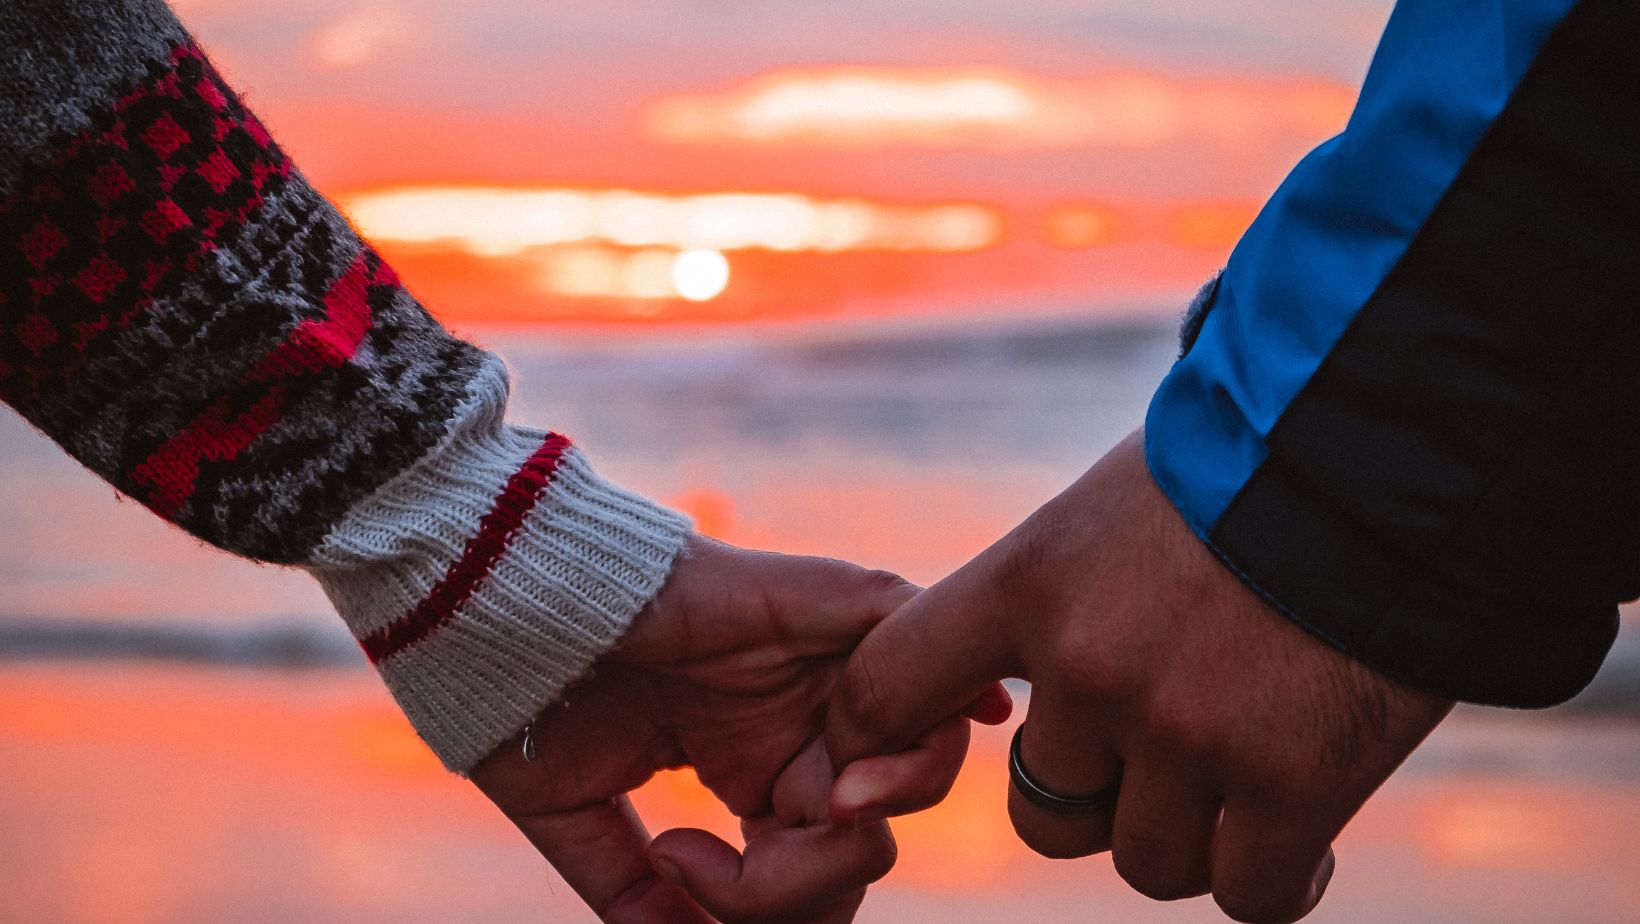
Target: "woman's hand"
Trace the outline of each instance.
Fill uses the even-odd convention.
[[[887,873],[896,858],[893,838],[882,820],[835,825],[827,820],[832,771],[819,739],[840,665],[866,632],[918,591],[899,577],[831,560],[751,552],[696,537],[656,600],[638,618],[618,649],[599,661],[592,675],[533,724],[537,760],[526,761],[519,739],[504,746],[474,769],[472,778],[606,922],[767,921],[850,921],[869,883]],[[740,819],[747,842],[744,854],[704,831],[677,829],[652,840],[626,797],[659,770],[693,765],[701,781]],[[894,780],[904,780],[899,802],[931,804],[951,784],[967,748],[968,724],[961,718],[942,723],[913,749],[887,759]],[[1006,705],[992,693],[984,717],[1006,716]]]

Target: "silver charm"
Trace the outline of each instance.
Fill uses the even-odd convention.
[[[528,762],[534,762],[538,756],[537,748],[533,733],[534,725],[534,720],[525,726],[522,747],[522,752],[524,759]]]

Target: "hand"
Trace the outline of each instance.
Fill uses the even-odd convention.
[[[638,617],[618,649],[595,664],[595,673],[537,720],[532,731],[539,759],[526,762],[518,739],[502,747],[471,773],[474,780],[604,920],[614,922],[782,921],[850,921],[868,884],[888,872],[896,851],[886,823],[834,826],[825,818],[832,771],[818,740],[836,676],[844,659],[864,633],[918,590],[892,575],[834,561],[751,552],[696,537],[655,601]],[[688,766],[739,817],[747,840],[745,855],[705,831],[677,830],[651,839],[625,796],[659,770]],[[888,762],[938,794],[954,777],[967,747],[968,725],[960,718],[940,724],[922,746]]]
[[[1008,807],[1019,837],[1040,854],[1065,859],[1111,850],[1116,869],[1137,891],[1164,901],[1212,892],[1225,913],[1244,922],[1290,922],[1305,916],[1319,900],[1334,866],[1330,844],[1363,803],[1448,712],[1452,704],[1388,680],[1312,636],[1271,609],[1216,560],[1155,486],[1143,460],[1142,434],[1133,435],[1066,491],[971,563],[902,607],[867,638],[849,662],[833,705],[827,744],[839,765],[866,755],[888,753],[952,713],[989,682],[1011,675],[1028,679],[1033,690],[1021,746],[1022,762],[1045,787],[1067,795],[1092,794],[1121,779],[1115,807],[1088,819],[1048,815],[1011,790]],[[852,782],[853,766],[844,769],[839,786]]]

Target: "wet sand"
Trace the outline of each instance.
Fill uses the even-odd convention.
[[[366,670],[275,671],[105,663],[40,663],[0,667],[0,921],[123,924],[290,921],[427,922],[591,921],[577,899],[468,784],[442,773]],[[1357,820],[1339,844],[1340,869],[1315,922],[1632,923],[1640,909],[1640,882],[1632,873],[1640,841],[1640,723],[1469,711],[1451,720]],[[1005,813],[1003,759],[1008,729],[982,731],[952,799],[931,812],[897,824],[903,861],[869,896],[860,920],[868,922],[1202,922],[1222,920],[1208,900],[1158,906],[1128,892],[1103,858],[1058,863],[1037,858],[1012,838]],[[730,830],[690,774],[663,774],[637,798],[654,830],[685,824]]]

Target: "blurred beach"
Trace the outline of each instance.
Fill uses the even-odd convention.
[[[443,774],[410,732],[311,582],[299,573],[241,562],[199,545],[88,475],[9,411],[0,412],[0,921],[129,924],[236,921],[591,921],[576,898],[469,786]],[[689,511],[704,531],[738,544],[850,558],[931,583],[986,546],[1071,480],[1135,424],[1176,350],[1170,307],[1161,301],[1090,319],[1049,312],[962,322],[891,322],[610,333],[477,329],[463,332],[503,354],[516,372],[514,418],[571,434],[614,479]],[[1640,846],[1640,647],[1627,631],[1597,685],[1572,705],[1536,714],[1461,709],[1388,785],[1340,841],[1340,869],[1316,922],[1634,922],[1640,889],[1631,872]],[[1004,809],[1006,729],[983,731],[955,795],[943,806],[899,825],[902,863],[866,900],[863,922],[1220,921],[1210,900],[1157,906],[1127,891],[1103,857],[1061,864],[1039,859],[1013,840]],[[655,829],[690,823],[731,833],[687,772],[662,775],[637,800]]]
[[[514,370],[513,419],[570,434],[612,479],[689,512],[703,532],[742,545],[847,558],[932,583],[1000,537],[1134,428],[1176,352],[1175,317],[1302,154],[1344,126],[1392,0],[1260,0],[1232,5],[1159,0],[889,0],[804,4],[572,3],[514,0],[173,0],[173,4],[314,184],[336,200],[444,323],[502,354]],[[313,583],[301,573],[234,560],[169,527],[77,466],[7,409],[0,407],[0,924],[588,922],[593,915],[470,786],[443,772],[410,730]],[[1538,714],[1460,708],[1344,833],[1330,895],[1310,920],[1338,924],[1634,924],[1640,910],[1640,623],[1632,616],[1600,678],[1572,704]],[[1007,728],[981,730],[956,791],[943,806],[898,824],[902,862],[868,897],[859,920],[873,924],[1179,924],[1224,921],[1210,900],[1155,905],[1125,888],[1105,858],[1052,863],[1020,846],[1005,817]],[[688,771],[660,775],[635,798],[654,830],[685,824],[735,834]]]

